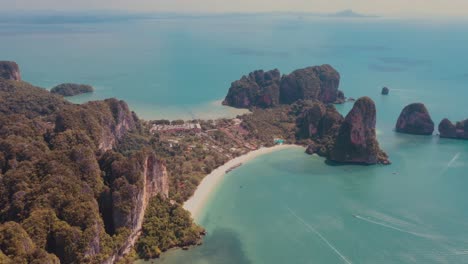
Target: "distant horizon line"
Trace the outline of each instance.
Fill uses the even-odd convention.
[[[15,9],[17,10],[0,11],[0,14],[13,16],[16,15],[58,15],[62,14],[73,15],[96,15],[100,14],[113,15],[152,16],[150,15],[169,15],[192,16],[216,16],[239,15],[287,15],[310,16],[337,18],[385,18],[390,19],[394,18],[407,19],[419,19],[423,18],[428,19],[460,19],[467,20],[467,16],[432,15],[422,14],[376,14],[361,13],[350,9],[344,9],[333,12],[301,11],[218,11],[211,12],[207,11],[144,11],[115,9],[80,9],[76,10],[64,9]]]

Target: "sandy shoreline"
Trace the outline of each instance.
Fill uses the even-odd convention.
[[[205,205],[212,193],[221,182],[225,176],[228,169],[239,164],[240,163],[244,163],[262,155],[273,152],[285,149],[296,148],[303,148],[296,145],[281,145],[268,148],[263,148],[250,152],[246,154],[233,159],[229,161],[223,165],[217,168],[205,177],[197,188],[193,196],[188,200],[184,203],[183,207],[191,213],[193,218],[196,219],[199,215],[201,210]]]

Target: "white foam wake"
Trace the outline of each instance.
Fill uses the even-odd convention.
[[[384,227],[395,230],[401,232],[413,235],[418,237],[429,238],[434,238],[433,236],[425,234],[414,232],[406,230],[393,226],[389,225],[385,223],[376,221],[362,216],[356,215],[353,216],[356,217],[356,218],[367,222],[370,223]]]
[[[458,159],[461,153],[459,152],[455,154],[455,155],[447,165],[447,168],[451,167]]]
[[[443,176],[449,168],[453,166],[454,164],[458,159],[461,153],[459,152],[457,153],[456,153],[452,159],[448,162],[446,167],[442,170],[441,176]]]
[[[341,253],[319,232],[303,219],[296,214],[291,208],[287,207],[288,211],[294,216],[305,226],[311,231],[314,233],[332,249],[344,262],[348,264],[352,264],[353,263],[349,260]]]

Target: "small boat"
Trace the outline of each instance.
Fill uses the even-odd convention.
[[[226,171],[225,173],[228,173],[241,166],[242,166],[242,163],[238,163],[240,164],[237,164],[233,166],[227,170]]]

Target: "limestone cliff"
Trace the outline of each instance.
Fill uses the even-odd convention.
[[[321,66],[310,67],[303,69],[297,70],[288,75],[284,76],[281,81],[280,90],[280,102],[284,104],[289,104],[301,99],[305,100],[316,99],[325,103],[340,103],[344,102],[343,94],[339,92],[340,75],[331,65],[323,65]]]
[[[133,230],[141,229],[141,224],[146,206],[150,198],[158,194],[167,197],[169,188],[166,169],[163,163],[156,159],[153,153],[143,157],[135,157],[129,160],[125,160],[118,166],[113,166],[114,178],[126,177],[129,173],[136,174],[126,178],[131,184],[134,177],[137,182],[131,186],[119,189],[121,183],[116,183],[112,196],[113,202],[113,223],[116,230],[122,227],[127,227]],[[131,169],[126,169],[119,166],[131,166]],[[126,205],[130,200],[133,201],[129,204],[130,210]],[[121,173],[124,175],[119,175]]]
[[[356,101],[351,111],[350,111],[341,125],[337,136],[334,141],[334,144],[329,154],[328,159],[332,161],[342,163],[375,164],[379,163],[388,164],[389,162],[386,153],[381,150],[377,141],[375,128],[376,124],[376,110],[375,103],[369,97],[362,97]]]
[[[261,107],[265,108],[274,106],[279,104],[279,88],[281,76],[279,71],[277,69],[265,72],[262,70],[254,71],[247,76],[243,76],[240,80],[233,82],[225,99],[223,104],[239,108],[249,108],[253,106]]]
[[[340,75],[334,68],[329,65],[323,65],[297,70],[288,75],[280,77],[280,72],[276,69],[271,71],[265,72],[261,70],[253,72],[237,81],[233,82],[225,99],[222,104],[240,108],[245,108],[258,107],[265,108],[277,106],[279,104],[291,104],[299,100],[318,100],[326,104],[331,103],[343,103],[345,99],[343,92],[338,90],[340,79]]]
[[[414,103],[405,107],[402,111],[397,121],[396,128],[396,132],[403,133],[419,135],[432,135],[434,128],[434,124],[428,111],[425,105],[421,103]]]
[[[337,132],[339,127],[343,120],[343,117],[337,111],[333,105],[325,105],[319,101],[315,100],[316,101],[306,101],[308,105],[304,106],[304,107],[296,122],[298,128],[298,132],[297,136],[299,139],[308,138],[321,142],[324,142],[326,138],[334,136]]]
[[[114,161],[111,165],[111,173],[110,177],[114,180],[109,195],[109,202],[108,207],[111,211],[105,212],[112,217],[106,225],[111,225],[111,232],[115,232],[121,228],[126,228],[131,232],[123,245],[105,263],[113,263],[128,253],[135,243],[140,235],[146,209],[151,198],[157,195],[167,198],[169,191],[169,183],[167,171],[164,163],[156,158],[155,153],[140,153],[129,159],[123,159],[119,161]]]
[[[20,72],[19,67],[15,62],[7,61],[0,61],[0,78],[6,79],[9,80],[21,81],[21,76]]]
[[[468,139],[468,119],[458,122],[454,125],[450,120],[446,119],[443,119],[440,123],[438,129],[439,129],[440,137],[443,138],[464,139]]]

